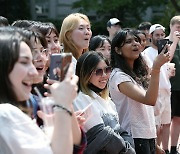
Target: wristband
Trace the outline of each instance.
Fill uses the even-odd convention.
[[[53,104],[53,109],[61,109],[65,111],[71,116],[72,116],[72,112],[63,106],[59,104],[55,104],[54,106]]]

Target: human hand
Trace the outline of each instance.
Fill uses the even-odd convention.
[[[47,89],[47,92],[44,93],[44,96],[49,97],[51,96],[50,90],[50,86],[56,82],[58,83],[59,81],[54,80],[50,79],[48,79],[46,80],[47,84],[44,84],[44,88]]]
[[[165,151],[158,145],[156,145],[156,154],[165,154]]]
[[[73,101],[77,95],[78,85],[77,87],[78,78],[77,76],[73,74],[73,68],[72,64],[71,64],[66,75],[64,80],[61,82],[56,82],[51,85],[50,88],[52,96],[53,96],[56,103],[59,104],[63,105],[64,107],[68,107],[68,109],[70,105],[71,106]]]
[[[169,45],[166,44],[162,51],[161,52],[155,59],[153,63],[153,67],[151,68],[159,70],[161,66],[170,60]],[[167,48],[168,48],[168,52],[166,53],[164,53]]]
[[[54,127],[54,114],[48,114],[43,112],[43,111],[40,110],[38,111],[37,112],[38,117],[42,119],[44,123],[43,127],[42,128],[42,129],[49,139],[51,140],[52,138]]]
[[[175,63],[167,63],[167,69],[169,78],[173,76],[175,76],[175,69],[176,71],[175,67]]]
[[[79,126],[83,127],[85,122],[85,120],[84,113],[81,111],[76,111],[75,113]]]
[[[98,109],[94,106],[90,106],[84,113],[85,123],[84,121],[84,126],[83,128],[86,133],[89,129],[90,129],[99,124],[104,123],[102,117],[101,118],[101,114],[99,110],[100,109]]]
[[[180,39],[180,32],[176,31],[173,33],[173,42],[178,43]]]

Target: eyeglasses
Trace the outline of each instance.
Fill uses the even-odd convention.
[[[46,49],[39,50],[35,49],[36,50],[32,50],[33,60],[36,60],[39,55],[48,56],[48,50]]]
[[[35,55],[38,53],[43,54],[45,54],[45,56],[48,52],[48,50],[46,49],[39,50],[35,49],[36,50],[32,50],[32,54]]]
[[[112,70],[110,66],[109,66],[107,67],[106,67],[103,69],[100,68],[95,70],[94,72],[96,75],[97,76],[102,76],[104,72],[106,75],[107,75],[111,73]]]

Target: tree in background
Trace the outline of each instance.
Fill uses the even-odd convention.
[[[95,10],[97,18],[95,19],[91,18],[91,16],[89,16],[92,23],[93,35],[101,33],[105,34],[106,32],[107,34],[106,27],[106,23],[110,18],[115,17],[121,20],[123,24],[123,27],[134,27],[136,28],[139,23],[146,20],[146,16],[148,16],[148,14],[147,10],[150,8],[155,11],[149,21],[153,23],[157,23],[157,22],[164,25],[164,26],[168,26],[169,25],[169,21],[171,17],[178,13],[180,13],[180,1],[178,0],[170,0],[172,1],[166,0],[80,0],[73,3],[73,8],[79,8],[80,11],[86,14]]]
[[[1,0],[0,7],[0,15],[6,17],[9,21],[9,23],[11,23],[15,20],[20,19],[30,19],[31,15],[30,17],[30,9],[29,0]]]

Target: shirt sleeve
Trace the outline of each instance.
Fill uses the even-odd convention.
[[[13,153],[17,153],[22,154],[20,153],[27,154],[43,154],[41,153],[51,154],[53,153],[51,149],[49,140],[47,138],[37,125],[30,118],[17,108],[16,107],[9,104],[5,105],[1,103],[0,110],[0,123],[1,127],[0,132],[0,146],[1,150],[0,151],[4,154],[9,154],[9,151],[13,151]],[[2,144],[4,148],[1,148]]]
[[[118,89],[118,85],[124,82],[132,82],[132,78],[128,75],[126,73],[119,71],[121,70],[115,70],[117,71],[113,71],[111,76],[109,80],[109,86],[111,86],[114,90],[114,88],[119,91]]]

